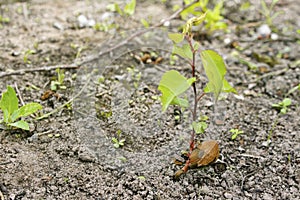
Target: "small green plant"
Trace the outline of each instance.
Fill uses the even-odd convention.
[[[131,0],[130,2],[125,5],[123,10],[120,8],[119,4],[115,3],[113,4],[109,4],[107,7],[107,9],[113,12],[117,12],[118,14],[122,16],[124,15],[131,16],[135,13],[136,1],[137,0]]]
[[[57,78],[56,80],[52,80],[50,84],[50,87],[52,91],[55,91],[59,89],[66,89],[66,86],[64,84],[65,75],[63,70],[60,70],[58,67],[56,70],[57,74]]]
[[[25,130],[29,130],[29,125],[26,121],[22,120],[20,120],[20,118],[28,116],[36,112],[41,109],[43,109],[41,105],[37,103],[29,103],[23,106],[19,107],[18,103],[19,103],[15,90],[10,86],[7,86],[7,91],[2,94],[2,97],[0,103],[0,107],[3,113],[3,121],[1,121],[1,124],[4,124],[5,127],[9,129],[13,128],[20,128]]]
[[[282,99],[284,100],[276,104],[272,104],[272,107],[278,110],[280,110],[281,115],[282,114],[286,114],[288,110],[288,106],[292,105],[291,104],[291,99],[289,98],[284,98],[286,99]]]
[[[10,22],[10,18],[6,17],[3,17],[1,14],[0,17],[0,29],[4,27],[3,26],[2,24],[8,24]],[[1,7],[1,3],[0,5]]]
[[[94,30],[96,31],[100,31],[107,32],[112,29],[117,28],[118,28],[118,25],[114,23],[103,22],[99,23],[101,22],[97,22],[93,27]]]
[[[191,164],[193,165],[196,163],[191,163],[191,156],[195,156],[193,152],[196,148],[196,139],[195,134],[204,132],[207,126],[205,122],[207,120],[199,120],[197,115],[198,107],[198,103],[206,93],[213,93],[215,101],[217,101],[220,93],[223,92],[236,92],[225,79],[226,69],[223,59],[218,53],[212,50],[201,50],[199,42],[193,40],[192,26],[200,25],[205,20],[207,12],[198,17],[194,17],[188,20],[183,29],[182,33],[169,33],[169,37],[173,42],[173,53],[187,60],[187,62],[191,67],[191,71],[192,73],[190,78],[186,78],[177,71],[175,70],[171,70],[164,73],[159,84],[158,88],[161,92],[162,111],[166,111],[170,105],[176,105],[184,109],[185,108],[189,107],[189,102],[187,98],[182,98],[179,96],[188,90],[191,86],[193,91],[192,125],[192,130],[190,140],[190,146],[189,151],[186,155],[188,158],[184,167],[175,174],[175,178],[178,178],[181,174],[186,172]],[[196,56],[199,52],[203,67],[208,78],[208,82],[200,95],[198,94],[198,90],[196,86],[196,82],[200,82],[196,75]]]
[[[280,113],[278,114],[286,114],[288,110],[288,106],[292,105],[291,104],[291,99],[287,98],[284,98],[282,101],[276,104],[272,104],[272,107],[280,111]],[[274,122],[269,132],[267,140],[267,144],[269,144],[271,142],[271,138],[274,130],[278,123],[279,115],[277,115],[277,117],[276,117]]]
[[[25,51],[24,54],[23,59],[24,63],[29,64],[31,64],[31,61],[29,60],[29,56],[34,54],[37,52],[34,50],[29,49]]]
[[[209,0],[199,0],[191,6],[187,8],[180,13],[181,18],[185,20],[191,15],[196,16],[202,15],[201,14],[201,12],[196,10],[196,8],[200,8],[202,11],[207,13],[207,14],[204,21],[205,21],[205,26],[203,26],[208,32],[206,33],[210,34],[215,31],[218,30],[226,30],[227,26],[226,22],[221,21],[225,18],[221,15],[221,11],[223,10],[223,0],[218,1],[218,2],[214,7],[213,9],[208,8],[208,6]],[[184,0],[184,4],[189,4],[193,2],[193,0]],[[176,9],[179,9],[180,6],[177,6]]]
[[[126,139],[121,138],[121,130],[118,130],[117,133],[117,139],[116,137],[112,137],[112,141],[115,148],[118,148],[124,146],[125,140]]]
[[[234,140],[238,137],[237,136],[245,132],[238,129],[230,129],[230,131],[228,132],[232,133],[231,139]]]
[[[141,79],[141,75],[142,75],[140,71],[134,67],[130,68],[132,67],[128,67],[127,70],[131,77],[131,78],[133,81],[134,88],[137,89],[139,85]]]
[[[87,49],[87,46],[82,46],[77,44],[71,43],[70,46],[72,49],[76,50],[75,60],[76,59],[78,59],[83,51]]]
[[[298,85],[289,90],[287,94],[285,95],[287,96],[295,92],[295,91],[299,91],[300,93],[300,82]]]
[[[261,5],[262,9],[260,11],[261,14],[265,17],[267,25],[268,24],[271,28],[273,25],[273,20],[279,15],[283,13],[282,11],[280,12],[275,12],[275,14],[273,10],[274,8],[274,7],[279,0],[272,0],[272,2],[269,7],[264,0],[261,0]]]

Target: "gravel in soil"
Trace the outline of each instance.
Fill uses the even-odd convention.
[[[202,47],[216,49],[224,58],[228,66],[227,80],[238,90],[238,95],[226,95],[214,106],[212,97],[207,96],[200,102],[199,109],[202,115],[207,115],[210,119],[206,135],[199,136],[199,140],[214,139],[218,141],[220,146],[222,163],[191,170],[177,181],[173,180],[174,172],[181,167],[173,165],[173,158],[180,156],[181,151],[188,147],[190,116],[188,111],[181,112],[180,120],[175,120],[175,107],[162,114],[159,99],[158,83],[163,72],[170,69],[176,69],[188,76],[190,71],[186,63],[177,60],[172,66],[169,61],[172,43],[167,39],[167,31],[163,29],[156,29],[142,36],[137,37],[126,45],[83,66],[78,70],[65,70],[67,90],[57,90],[60,99],[53,96],[43,102],[40,98],[49,88],[51,81],[57,76],[55,71],[29,73],[1,78],[0,92],[4,91],[7,85],[17,85],[25,102],[35,101],[42,104],[45,112],[49,112],[65,103],[73,97],[79,95],[72,105],[72,109],[65,108],[45,119],[32,122],[32,129],[29,133],[0,130],[0,191],[4,199],[265,199],[299,199],[300,167],[300,142],[299,91],[289,94],[293,104],[288,108],[287,114],[281,115],[271,105],[282,101],[290,89],[299,84],[300,76],[298,45],[295,32],[298,28],[299,5],[294,0],[280,2],[275,8],[286,12],[274,20],[274,25],[280,30],[278,40],[263,39],[257,40],[257,30],[264,17],[255,14],[259,7],[257,2],[243,13],[237,12],[238,4],[225,3],[225,17],[229,22],[229,33],[215,34],[201,41]],[[1,5],[1,15],[11,18],[11,22],[2,24],[0,47],[0,71],[5,71],[59,64],[73,63],[75,59],[80,59],[106,49],[124,39],[117,31],[124,30],[129,36],[140,23],[135,20],[127,21],[105,10],[106,3],[99,1],[51,1],[34,0],[30,1],[16,1]],[[143,1],[138,5],[136,17],[152,16],[154,21],[159,21],[171,14],[171,8],[162,4]],[[104,14],[109,15],[111,20],[120,25],[119,30],[112,29],[106,34],[89,27],[78,27],[78,17],[81,13],[89,20],[101,21]],[[245,131],[233,141],[229,131],[232,127]],[[113,147],[112,138],[125,139],[124,146],[117,148]],[[136,58],[151,54],[152,59],[144,63]],[[28,48],[36,51],[28,56],[29,62],[23,62]],[[153,16],[152,10],[159,10],[162,16]],[[270,144],[266,142],[271,129],[273,131]],[[170,28],[176,27],[179,22],[173,21]],[[206,81],[205,77],[199,72],[199,79]],[[251,20],[259,23],[247,23]],[[154,62],[161,57],[162,61]]]

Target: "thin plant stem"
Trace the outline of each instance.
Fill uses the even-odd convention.
[[[269,132],[267,141],[269,142],[270,141],[274,130],[278,123],[278,118],[280,117],[277,116],[272,126],[270,131]]]
[[[190,34],[185,36],[188,42],[192,52],[192,60],[191,64],[192,72],[192,77],[195,78],[196,78],[195,71],[196,55],[196,51],[193,46],[192,41],[192,35]],[[194,106],[192,114],[193,118],[193,121],[196,121],[197,117],[197,107],[198,101],[196,84],[195,81],[192,85],[194,96]],[[195,142],[195,132],[194,127],[191,134],[190,143],[190,153],[194,150]]]

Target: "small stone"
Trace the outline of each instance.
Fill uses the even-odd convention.
[[[168,27],[170,26],[170,21],[165,21],[163,24],[163,26]]]
[[[21,53],[17,51],[14,51],[10,54],[15,57],[16,57],[20,55]]]
[[[88,162],[94,162],[96,160],[96,156],[86,147],[81,146],[79,149],[78,154],[78,156],[81,161]]]
[[[91,20],[88,20],[88,27],[93,27],[96,23],[97,22],[93,19],[89,19]]]
[[[244,96],[242,95],[238,95],[234,94],[234,97],[239,100],[244,100]]]
[[[270,28],[267,24],[264,24],[260,26],[257,31],[258,35],[258,37],[264,38],[268,37],[271,33],[271,29]]]
[[[248,89],[254,89],[252,88],[256,87],[257,84],[255,83],[252,83],[248,84]]]
[[[206,194],[210,193],[210,189],[206,186],[205,185],[201,187],[203,188],[200,189],[200,191],[202,194]]]
[[[232,43],[230,42],[232,42],[230,38],[225,38],[224,41],[225,45],[228,45]]]
[[[226,192],[225,191],[224,196],[226,199],[232,199],[233,197],[234,196],[230,193]]]
[[[266,193],[264,195],[263,193],[263,198],[262,199],[266,200],[270,200],[274,199],[270,194]]]
[[[82,15],[79,15],[77,18],[78,23],[80,28],[81,28],[85,27],[88,23],[88,18],[87,20],[86,16]]]
[[[278,40],[279,37],[278,34],[274,33],[271,34],[271,39],[274,40]]]
[[[61,30],[65,30],[64,29],[63,25],[57,22],[56,21],[53,25],[53,27],[57,29],[63,31]]]

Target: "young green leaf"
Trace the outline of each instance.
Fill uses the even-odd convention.
[[[124,9],[124,13],[125,13],[131,16],[132,15],[134,14],[136,5],[136,0],[131,0],[131,2],[129,2],[129,3],[125,5]]]
[[[184,38],[184,35],[181,33],[168,33],[168,36],[173,42],[178,43],[182,42]]]
[[[177,71],[173,70],[170,70],[163,75],[158,88],[162,93],[161,99],[163,112],[166,111],[167,107],[172,103],[174,103],[174,99],[184,92],[190,87],[192,83],[196,81],[196,79],[194,78],[187,79],[183,76]]]
[[[238,129],[232,129],[228,132],[233,133],[231,139],[234,140],[236,139],[238,135],[243,133],[245,132]]]
[[[225,64],[222,57],[219,54],[212,50],[205,50],[201,52],[201,59],[207,76],[209,80],[209,81],[204,90],[204,92],[208,93],[213,92],[216,100],[217,99],[218,99],[219,94],[223,91],[224,92],[231,92],[236,93],[236,90],[227,82],[225,78],[226,70]]]
[[[192,124],[193,129],[194,129],[197,134],[200,134],[204,133],[205,129],[208,127],[207,123],[203,121],[197,122],[194,121]]]
[[[141,19],[141,22],[145,28],[149,28],[150,27],[149,22],[145,19]]]
[[[5,123],[9,123],[9,119],[10,117],[7,109],[2,110],[3,112],[3,120]]]
[[[201,1],[198,2],[194,3],[194,4],[187,8],[183,10],[180,14],[181,18],[184,20],[186,20],[189,15],[192,14],[194,16],[196,16],[202,13],[200,12],[195,8],[199,8],[199,7],[201,3],[200,3]],[[190,4],[191,2],[192,1],[187,2],[186,0],[185,2],[186,4]]]
[[[291,104],[291,99],[289,98],[285,98],[283,101],[277,104],[272,104],[272,107],[277,109],[280,110],[281,115],[282,114],[286,114],[287,110],[288,110],[288,106],[292,105]]]
[[[188,100],[187,99],[183,99],[178,97],[175,97],[170,104],[171,105],[177,105],[183,108],[187,108],[189,105]]]
[[[0,107],[3,112],[6,112],[3,114],[8,115],[4,118],[7,118],[8,121],[10,117],[14,111],[18,109],[18,99],[16,95],[15,91],[11,86],[7,86],[7,91],[2,94],[1,102],[0,103]]]
[[[12,123],[9,123],[8,125],[13,127],[20,128],[24,130],[29,130],[29,126],[28,123],[22,120]]]
[[[12,121],[14,121],[20,117],[25,117],[34,113],[37,111],[42,109],[42,106],[40,104],[36,103],[29,103],[21,107],[13,113],[11,117]]]
[[[193,54],[191,50],[189,45],[188,44],[184,44],[182,47],[175,45],[174,44],[172,53],[175,54],[176,54],[184,58],[190,59],[191,61]]]
[[[289,98],[285,98],[283,101],[283,105],[286,106],[292,105],[291,104],[291,99]]]
[[[188,33],[191,33],[192,26],[196,26],[199,25],[205,20],[207,12],[204,13],[197,17],[193,17],[188,20],[183,29],[183,33],[184,35]]]

